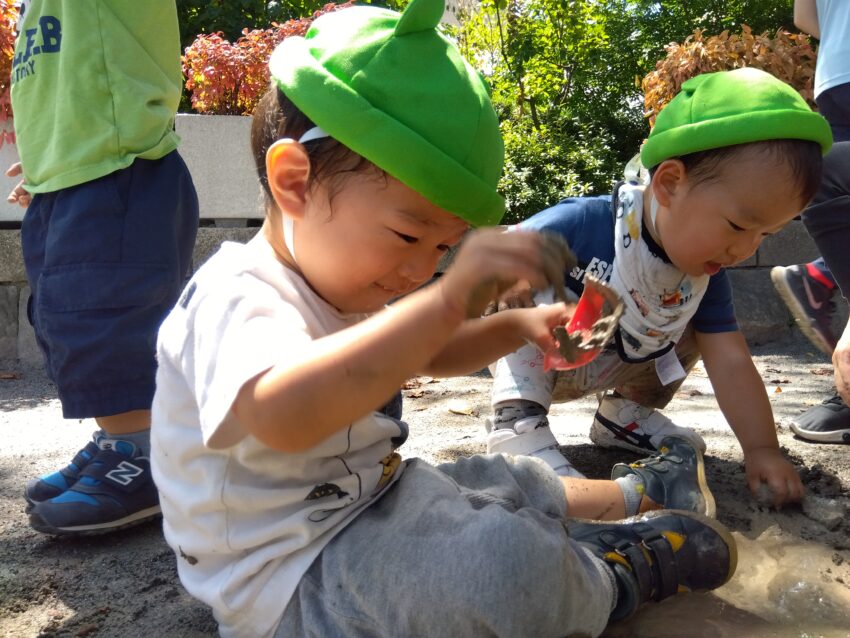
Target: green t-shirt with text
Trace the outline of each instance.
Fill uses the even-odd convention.
[[[28,191],[35,193],[50,192],[84,183],[129,166],[136,158],[159,159],[176,148],[179,140],[172,127],[181,92],[180,48],[175,0],[23,0],[13,63],[11,95],[18,148]]]

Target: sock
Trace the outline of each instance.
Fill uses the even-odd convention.
[[[517,399],[500,402],[494,406],[494,410],[493,429],[513,428],[515,422],[520,419],[531,416],[544,416],[548,413],[544,407],[535,402],[522,399]]]
[[[619,486],[624,495],[625,513],[626,517],[635,516],[639,511],[640,506],[644,493],[644,483],[640,476],[636,474],[628,474],[628,475],[615,479],[615,483]]]
[[[150,457],[150,429],[146,429],[140,431],[127,434],[113,435],[101,430],[102,435],[106,438],[118,441],[126,441],[135,445],[139,455],[146,457]]]

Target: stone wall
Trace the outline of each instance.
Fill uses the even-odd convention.
[[[199,267],[225,240],[246,241],[257,232],[256,225],[262,217],[261,199],[248,144],[249,118],[210,116],[179,115],[176,127],[182,138],[181,153],[190,169],[199,194],[202,222],[194,252],[193,269]],[[767,238],[754,256],[738,267],[730,270],[737,314],[742,330],[751,344],[763,343],[786,336],[794,325],[790,315],[772,287],[769,276],[771,266],[807,262],[819,254],[800,221],[794,221],[780,233]],[[0,202],[0,369],[18,365],[27,366],[42,366],[41,356],[26,317],[26,305],[29,294],[20,248],[20,221],[24,210],[6,204],[3,196]],[[4,168],[16,160],[14,146],[6,145],[0,151],[0,167]],[[6,194],[14,184],[14,180],[0,176],[0,193]],[[838,304],[842,310],[836,320],[836,328],[847,320],[846,304]],[[442,271],[452,259],[449,254],[439,267]]]

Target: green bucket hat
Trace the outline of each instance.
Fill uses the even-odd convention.
[[[498,224],[506,207],[496,188],[504,162],[504,147],[485,81],[462,57],[452,42],[436,29],[444,12],[444,0],[412,0],[403,13],[360,5],[324,15],[315,20],[304,37],[288,37],[276,48],[269,63],[271,74],[281,91],[323,131],[440,207],[477,226]]]
[[[828,122],[820,115],[812,111],[795,89],[768,73],[748,67],[730,71],[702,74],[690,79],[683,84],[680,91],[658,115],[655,125],[641,151],[641,159],[644,166],[651,168],[668,159],[693,153],[732,145],[779,139],[797,139],[817,142],[825,155],[832,143],[832,134]]]

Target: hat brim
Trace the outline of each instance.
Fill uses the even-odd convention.
[[[817,142],[825,155],[833,144],[831,130],[826,120],[815,113],[789,109],[758,112],[750,112],[689,124],[651,135],[641,150],[641,162],[650,169],[665,160],[693,153],[735,145],[781,139],[797,139]]]
[[[439,207],[460,217],[474,226],[498,225],[505,211],[504,199],[489,185],[407,126],[375,107],[344,82],[326,70],[310,53],[308,40],[298,37],[289,37],[274,50],[269,64],[272,77],[282,92],[308,117],[332,137],[377,166]]]

